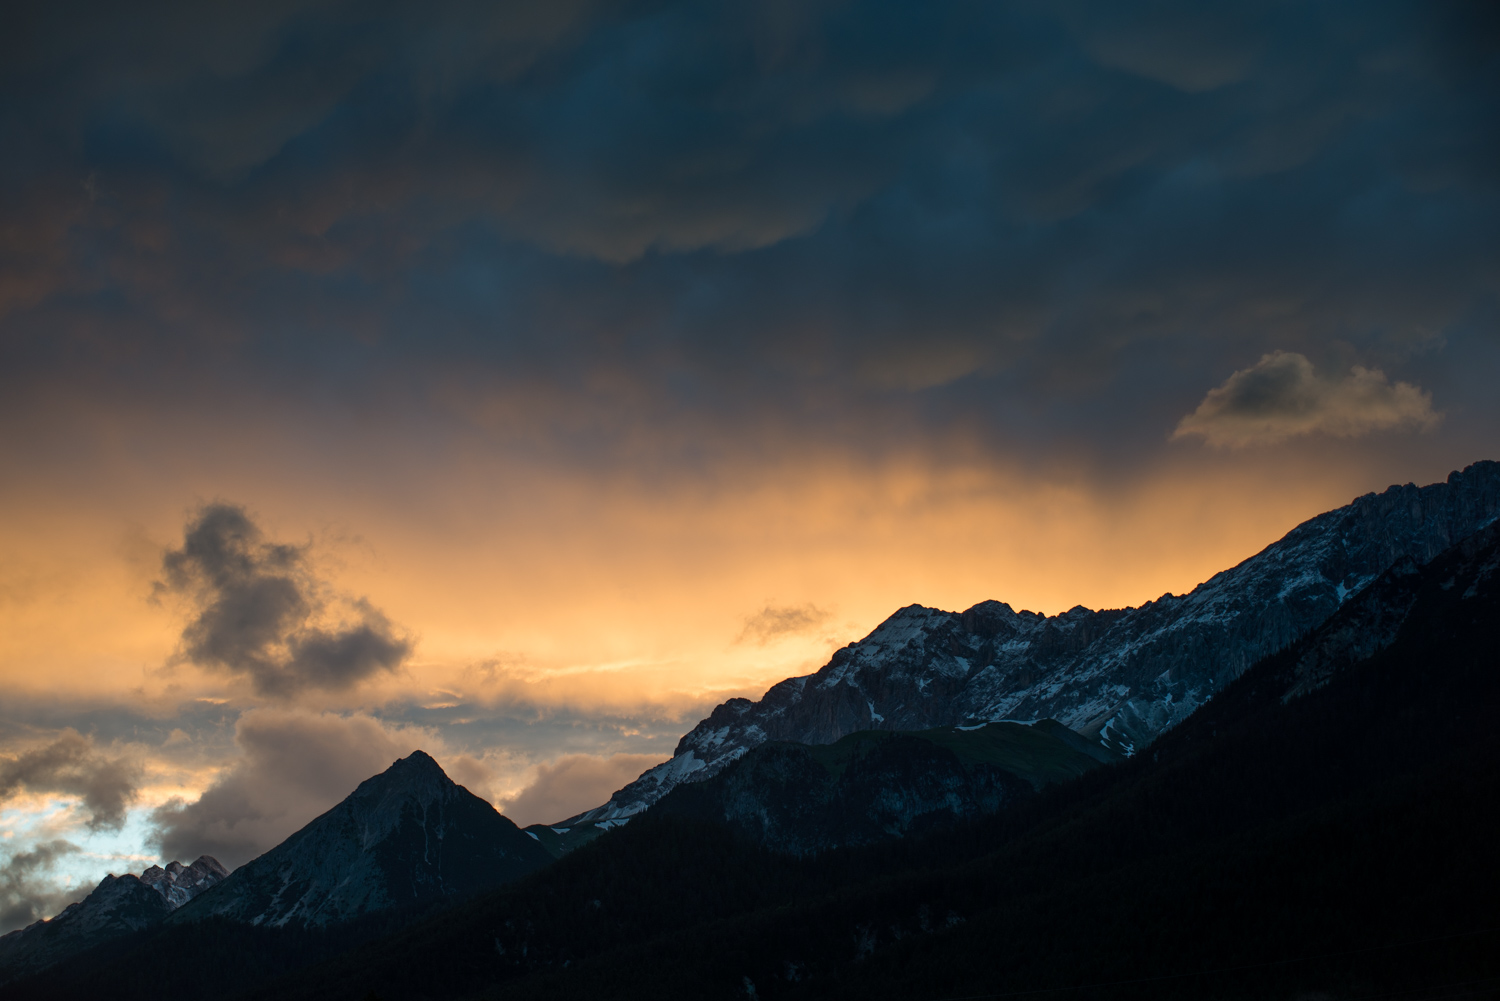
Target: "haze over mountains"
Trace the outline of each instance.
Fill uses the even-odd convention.
[[[1500,588],[1500,464],[1481,461],[1429,488],[1397,487],[1310,520],[1264,551],[1191,592],[1133,609],[1043,617],[989,601],[958,614],[909,605],[812,676],[780,682],[760,702],[729,701],[683,738],[676,756],[580,819],[523,830],[453,781],[421,750],[399,760],[278,846],[229,875],[210,857],[107,880],[56,918],[0,940],[0,998],[153,997],[165,976],[182,998],[232,996],[269,984],[275,970],[327,963],[316,976],[265,987],[267,997],[460,997],[515,981],[521,996],[591,996],[616,989],[648,996],[668,966],[681,997],[744,994],[797,997],[870,991],[877,957],[918,949],[898,977],[933,976],[944,943],[991,926],[1020,944],[1053,929],[1014,927],[995,902],[1026,891],[986,873],[1062,867],[1035,885],[1063,887],[1081,865],[1142,893],[1129,866],[1156,853],[1162,913],[1177,914],[1198,884],[1170,872],[1200,872],[1205,857],[1272,859],[1303,824],[1351,810],[1383,830],[1446,781],[1466,803],[1495,773],[1486,723],[1495,707]],[[185,946],[228,968],[139,974],[140,951]],[[1463,888],[1440,866],[1420,890],[1461,917],[1487,882]],[[1430,809],[1459,866],[1478,843],[1442,803]],[[949,964],[956,989],[977,990],[994,945]],[[1038,888],[1040,913],[1066,897],[1110,928],[1112,904]],[[1233,892],[1274,916],[1285,901],[1246,887]],[[1414,844],[1397,840],[1381,865],[1406,865]],[[1184,818],[1162,828],[1157,812]],[[417,958],[444,955],[440,970]]]

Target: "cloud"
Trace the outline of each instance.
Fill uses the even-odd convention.
[[[164,858],[194,858],[206,852],[232,869],[271,848],[350,794],[358,784],[418,748],[432,751],[437,743],[431,731],[413,727],[392,727],[366,715],[319,714],[264,708],[245,712],[236,723],[235,741],[242,755],[194,802],[170,801],[153,812],[154,839]]]
[[[241,506],[219,503],[204,506],[186,529],[183,548],[167,552],[162,563],[166,581],[157,583],[158,592],[186,596],[196,606],[197,616],[182,632],[181,657],[197,664],[249,677],[257,693],[287,697],[304,689],[340,690],[350,687],[380,671],[394,671],[412,650],[411,640],[397,635],[388,619],[363,598],[346,603],[344,621],[329,624],[332,608],[309,564],[306,547],[269,543]]]
[[[49,881],[39,880],[38,875],[51,869],[57,858],[81,851],[80,847],[65,840],[58,839],[37,844],[31,850],[12,854],[0,867],[0,934],[24,927],[40,919],[54,914],[70,903],[82,898],[91,890],[91,885],[62,891]]]
[[[10,757],[0,758],[0,802],[24,788],[37,793],[56,792],[80,797],[91,816],[88,825],[91,829],[120,828],[124,822],[127,808],[136,796],[139,768],[128,757],[112,757],[98,750],[93,741],[69,728],[51,744]]]
[[[536,823],[556,823],[607,801],[612,793],[633,781],[643,772],[664,760],[660,755],[619,753],[608,757],[580,754],[561,757],[551,764],[538,766],[535,780],[519,793],[500,804],[501,811],[520,826]]]
[[[996,449],[1055,457],[1063,443],[1118,457],[1122,438],[1158,450],[1165,366],[1146,381],[1119,374],[1157,351],[1198,346],[1189,384],[1201,390],[1232,367],[1197,332],[1263,351],[1268,310],[1306,344],[1422,326],[1447,337],[1494,294],[1494,96],[1485,59],[1453,59],[1454,38],[1485,39],[1458,8],[1383,0],[1308,10],[1252,1],[983,5],[884,3],[779,5],[429,4],[368,18],[357,4],[293,2],[247,11],[182,11],[153,2],[83,18],[37,11],[10,63],[22,108],[2,138],[15,148],[0,206],[24,278],[7,325],[0,402],[41,384],[89,382],[166,408],[194,392],[289,400],[288,413],[391,388],[391,423],[412,428],[434,382],[462,377],[536,453],[588,462],[657,445],[673,459],[753,450],[746,438],[779,422],[841,447],[875,449],[897,437],[979,429]],[[321,424],[331,451],[358,434]]]
[[[811,631],[829,619],[830,613],[808,603],[794,606],[777,606],[768,604],[760,611],[746,618],[743,629],[735,643],[754,642],[758,645],[764,646],[773,640]]]
[[[1276,443],[1295,436],[1317,433],[1346,438],[1394,428],[1432,430],[1442,417],[1431,408],[1431,395],[1406,382],[1390,383],[1382,371],[1355,366],[1344,380],[1328,380],[1316,374],[1310,361],[1299,353],[1276,351],[1262,357],[1255,366],[1235,372],[1223,385],[1211,390],[1196,410],[1181,420],[1171,438],[1198,436],[1214,447],[1237,447]]]

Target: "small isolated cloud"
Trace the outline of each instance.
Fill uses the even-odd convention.
[[[198,613],[183,632],[179,657],[197,664],[248,677],[261,695],[288,696],[305,689],[344,690],[378,672],[395,670],[411,651],[410,639],[397,635],[388,619],[363,598],[344,603],[342,620],[333,623],[334,611],[309,564],[307,547],[270,543],[241,507],[217,502],[202,508],[186,528],[183,548],[167,552],[163,562],[164,580],[157,583],[158,592],[186,597]]]
[[[614,792],[633,781],[643,772],[663,760],[660,755],[619,753],[609,757],[578,754],[561,757],[552,764],[539,766],[535,780],[518,794],[499,805],[505,815],[521,826],[537,823],[554,823],[605,803]]]
[[[1348,378],[1332,380],[1318,376],[1308,358],[1298,353],[1278,351],[1263,356],[1255,366],[1235,372],[1223,385],[1211,390],[1196,410],[1181,420],[1171,438],[1175,439],[1196,435],[1217,448],[1277,443],[1293,436],[1321,433],[1338,437],[1356,437],[1378,430],[1397,428],[1431,430],[1442,417],[1431,408],[1431,394],[1403,381],[1392,384],[1381,370],[1354,366]]]
[[[37,844],[30,850],[13,854],[0,865],[0,935],[55,914],[64,907],[85,895],[92,887],[84,887],[62,890],[42,875],[52,869],[57,858],[80,851],[77,845],[61,839]]]
[[[795,606],[777,606],[769,604],[760,611],[746,618],[745,625],[735,643],[753,642],[762,646],[776,639],[813,630],[830,618],[830,613],[809,603]]]
[[[418,748],[433,751],[434,739],[428,731],[413,727],[392,727],[366,715],[316,714],[266,708],[245,712],[236,724],[235,740],[242,754],[195,802],[172,801],[154,811],[155,839],[164,858],[191,859],[207,852],[232,869],[274,846],[347,796],[362,782]]]
[[[138,766],[126,757],[112,756],[100,750],[92,740],[68,728],[53,743],[10,757],[0,758],[0,803],[24,789],[36,793],[59,793],[80,797],[90,816],[88,824],[91,829],[119,829],[124,823],[127,805],[136,797]]]

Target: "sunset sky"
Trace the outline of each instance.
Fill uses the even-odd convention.
[[[239,5],[22,3],[0,40],[0,932],[53,913],[104,875],[209,852],[232,867],[265,850],[416,746],[523,825],[585,810],[658,760],[717,702],[811,670],[906,603],[960,609],[990,597],[1036,611],[1125,606],[1189,589],[1318,513],[1397,482],[1429,483],[1500,449],[1500,15],[1482,2],[857,2],[655,3],[275,0]]]

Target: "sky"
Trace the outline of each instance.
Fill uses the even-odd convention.
[[[594,805],[658,760],[716,703],[813,670],[901,606],[1123,607],[1192,588],[1316,514],[1395,483],[1429,483],[1500,450],[1500,14],[1480,0],[859,2],[654,3],[287,0],[228,5],[21,2],[0,39],[0,932],[51,914],[109,873],[210,853],[232,867],[255,857],[417,746],[519,823],[554,822]]]

